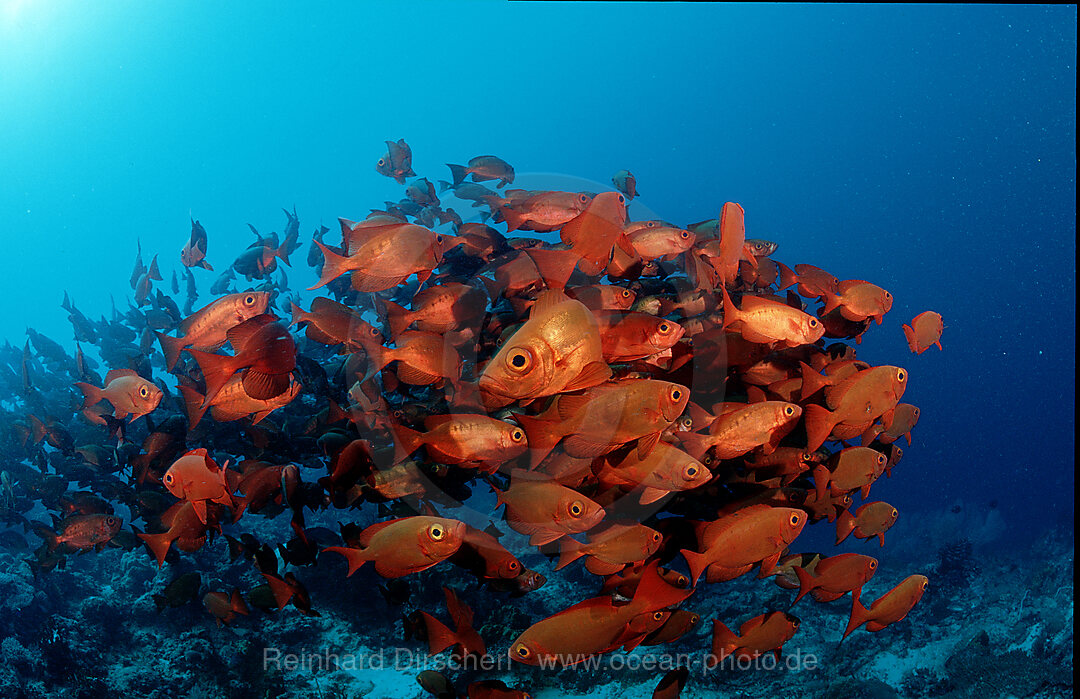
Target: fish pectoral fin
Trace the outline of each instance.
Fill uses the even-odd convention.
[[[593,387],[607,380],[611,377],[611,371],[609,366],[603,362],[592,362],[584,367],[580,373],[562,390],[567,391],[571,391]]]
[[[649,455],[661,439],[661,432],[656,432],[654,433],[643,437],[638,440],[637,450],[638,458],[643,459]]]
[[[207,508],[205,500],[194,500],[190,502],[194,511],[202,524],[207,524]]]

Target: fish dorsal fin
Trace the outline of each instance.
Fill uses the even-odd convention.
[[[310,309],[312,313],[341,313],[354,315],[354,311],[346,306],[338,302],[326,297],[318,297],[312,300]]]
[[[456,628],[460,630],[465,627],[471,627],[473,622],[473,610],[459,599],[453,589],[445,586],[443,588],[445,595],[447,608]]]
[[[840,281],[837,287],[838,293],[841,295],[847,294],[851,290],[858,286],[870,283],[864,280],[852,279]]]
[[[739,635],[745,637],[750,632],[760,627],[766,619],[768,615],[762,615],[764,616],[755,617],[745,622],[740,626]]]
[[[400,518],[376,523],[369,526],[362,531],[357,538],[357,543],[362,547],[368,547],[373,537],[387,527],[402,520]]]
[[[114,380],[114,379],[127,376],[138,376],[137,372],[131,369],[118,368],[110,370],[106,375],[104,382],[106,386]]]
[[[572,301],[562,290],[545,290],[539,294],[535,302],[532,307],[530,318],[534,318],[541,314],[547,312],[561,304]]]
[[[226,334],[227,339],[236,351],[239,351],[250,339],[255,334],[263,327],[268,324],[275,321],[276,317],[270,314],[262,314],[251,318],[229,329]]]

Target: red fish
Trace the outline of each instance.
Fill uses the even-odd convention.
[[[181,252],[181,262],[186,267],[200,267],[209,271],[213,271],[213,267],[205,260],[207,249],[207,233],[201,224],[192,218],[191,225],[191,232],[189,240]]]
[[[944,328],[943,321],[941,315],[932,311],[927,311],[918,315],[912,320],[910,325],[902,325],[905,337],[912,352],[920,354],[931,346],[935,346],[940,350],[942,349],[940,338]]]
[[[323,550],[338,552],[347,559],[349,577],[366,562],[373,562],[376,572],[383,577],[394,578],[427,569],[448,558],[456,552],[461,544],[464,532],[464,522],[428,516],[413,516],[376,523],[363,530],[356,541],[357,547],[329,547]]]
[[[375,168],[378,173],[393,179],[399,184],[404,184],[407,177],[416,176],[411,166],[412,158],[411,149],[404,139],[400,139],[396,142],[386,140],[387,153],[377,161]]]
[[[236,372],[243,369],[242,380],[243,389],[248,396],[257,400],[268,400],[284,394],[290,386],[290,375],[296,366],[296,344],[286,328],[273,315],[265,314],[250,319],[230,329],[225,335],[237,352],[232,356],[215,355],[198,350],[189,350],[198,363],[207,385],[202,407],[207,408]]]
[[[722,663],[727,656],[733,655],[740,660],[749,660],[772,651],[779,660],[783,644],[792,638],[799,628],[800,620],[787,612],[774,611],[750,619],[741,626],[737,635],[717,619],[713,620],[712,654],[706,663]]]
[[[154,411],[160,403],[163,393],[157,385],[139,376],[135,371],[128,369],[113,369],[106,374],[104,388],[100,388],[88,383],[78,382],[74,385],[81,390],[84,396],[83,409],[86,415],[86,410],[103,400],[107,400],[113,405],[113,416],[120,421],[129,416],[131,422]],[[105,425],[105,419],[97,418],[95,422]]]
[[[863,606],[859,600],[858,596],[854,596],[850,618],[843,639],[865,623],[867,631],[877,632],[896,622],[903,620],[929,587],[928,579],[922,575],[911,575],[880,598],[874,601],[869,609]]]

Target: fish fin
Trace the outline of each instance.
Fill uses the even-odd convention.
[[[183,396],[188,419],[188,428],[190,432],[201,421],[206,409],[202,405],[204,396],[190,386],[180,385],[179,390]]]
[[[431,615],[425,612],[420,612],[421,616],[424,620],[427,638],[429,646],[429,655],[434,655],[444,650],[460,643],[456,634],[448,627]]]
[[[468,605],[461,601],[453,589],[445,586],[443,586],[444,593],[446,598],[446,606],[451,618],[458,629],[472,626],[474,617],[473,611]]]
[[[774,260],[778,270],[778,291],[781,291],[798,283],[798,279],[793,270],[782,263]]]
[[[424,438],[423,434],[395,422],[391,427],[391,431],[394,442],[394,464],[399,463],[403,461],[423,444]]]
[[[663,433],[659,431],[641,438],[639,438],[637,446],[637,454],[639,459],[644,459],[649,455],[659,442],[662,434]]]
[[[154,331],[166,360],[166,365],[167,371],[172,371],[179,359],[179,354],[187,345],[185,337],[173,337],[158,331]]]
[[[723,315],[722,328],[727,329],[732,323],[741,318],[739,311],[731,299],[727,291],[726,286],[720,284],[722,295],[722,302],[723,300],[722,311]]]
[[[251,318],[233,326],[226,331],[226,339],[236,351],[241,350],[261,328],[276,320],[275,316],[265,313]]]
[[[682,549],[681,552],[686,560],[690,570],[692,582],[695,586],[703,571],[710,565],[710,561],[707,555],[687,549]]]
[[[207,522],[207,507],[206,500],[192,500],[191,503],[193,510],[198,517],[201,523],[205,525]]]
[[[853,531],[856,525],[855,517],[851,514],[849,510],[845,509],[836,519],[836,544],[838,545],[846,539]]]
[[[816,451],[828,438],[835,426],[836,420],[834,414],[822,406],[810,404],[804,407],[803,415],[805,422],[808,442],[807,447],[809,451]]]
[[[452,187],[457,187],[463,183],[468,174],[466,170],[465,166],[447,163],[447,166],[451,172],[453,182]]]
[[[595,557],[590,557],[586,560],[585,567],[589,572],[599,576],[605,576],[614,574],[622,570],[625,566],[625,564],[605,562]]]
[[[847,626],[841,640],[842,641],[856,629],[861,625],[869,621],[869,611],[862,604],[860,600],[861,588],[852,592],[852,607]]]
[[[560,423],[538,417],[520,414],[513,416],[525,431],[530,455],[531,464],[533,468],[541,463],[559,442],[563,435],[558,429]]]
[[[560,570],[579,558],[585,555],[583,549],[585,545],[568,536],[563,539],[560,546],[560,555],[555,570]]]
[[[767,399],[766,395],[763,389],[758,386],[748,385],[747,388],[747,393],[748,403],[752,404],[755,403],[765,402]]]
[[[257,400],[268,400],[284,393],[288,390],[290,382],[290,374],[270,374],[257,371],[250,368],[243,374],[242,383],[245,392],[250,397]]]
[[[323,551],[333,551],[344,556],[348,564],[348,569],[347,578],[357,571],[362,565],[370,560],[369,556],[365,552],[365,550],[351,547],[341,547],[335,546],[323,549]]]
[[[529,543],[532,546],[541,546],[555,541],[564,536],[564,533],[556,530],[538,529],[534,529],[530,536]]]
[[[792,603],[792,606],[807,594],[815,590],[815,579],[810,573],[800,566],[795,566],[793,569],[799,581],[800,587],[799,591]]]
[[[775,571],[776,566],[783,551],[779,550],[761,561],[758,579],[762,579],[767,577]]]
[[[194,349],[188,349],[189,353],[194,357],[202,372],[206,386],[206,394],[203,399],[202,405],[203,409],[207,408],[236,371],[233,363],[234,357],[215,354]]]
[[[713,626],[712,645],[713,657],[710,661],[720,663],[738,647],[739,637],[718,619],[713,619]]]
[[[912,327],[903,323],[902,327],[907,343],[911,352],[915,353],[919,352],[917,341]]]
[[[249,614],[249,610],[238,588],[234,588],[230,598],[230,607],[232,611],[238,614],[246,615]]]
[[[653,503],[670,494],[670,491],[666,491],[658,488],[646,486],[641,492],[639,500],[639,504],[646,505]]]
[[[292,598],[295,592],[294,588],[283,579],[275,575],[265,573],[261,573],[266,580],[271,590],[279,610],[284,608]]]
[[[826,498],[827,488],[831,475],[826,465],[818,463],[814,468],[812,472],[817,500],[817,502],[821,502]]]
[[[379,303],[382,307],[382,312],[386,317],[390,330],[391,339],[395,339],[403,332],[407,329],[412,322],[411,311],[398,304],[388,300],[380,300]]]
[[[702,461],[711,447],[710,435],[706,435],[690,432],[679,432],[677,436],[686,452],[699,461]]]
[[[306,290],[319,289],[348,271],[348,264],[349,258],[337,254],[320,241],[313,240],[323,254],[323,263],[319,281],[313,286]],[[347,229],[347,222],[343,219],[339,219],[341,223],[343,231],[349,230],[350,233],[352,229]],[[346,239],[347,240],[349,233],[345,233]]]
[[[405,362],[400,362],[397,367],[396,374],[400,381],[409,385],[424,386],[430,385],[438,381],[441,377],[436,374],[432,374]]]
[[[77,382],[73,385],[78,388],[83,394],[84,399],[80,410],[85,409],[97,404],[104,398],[103,390],[91,384],[83,382]]]
[[[611,377],[612,373],[609,366],[603,362],[598,361],[590,363],[584,367],[579,375],[572,380],[563,390],[566,391],[574,391],[594,387],[606,381]]]
[[[160,569],[169,550],[172,540],[167,533],[153,534],[138,533],[137,536],[145,542],[157,560]]]

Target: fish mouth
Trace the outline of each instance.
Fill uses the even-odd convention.
[[[481,391],[497,396],[504,397],[512,397],[509,386],[498,379],[486,374],[482,374],[478,381],[478,385]]]

